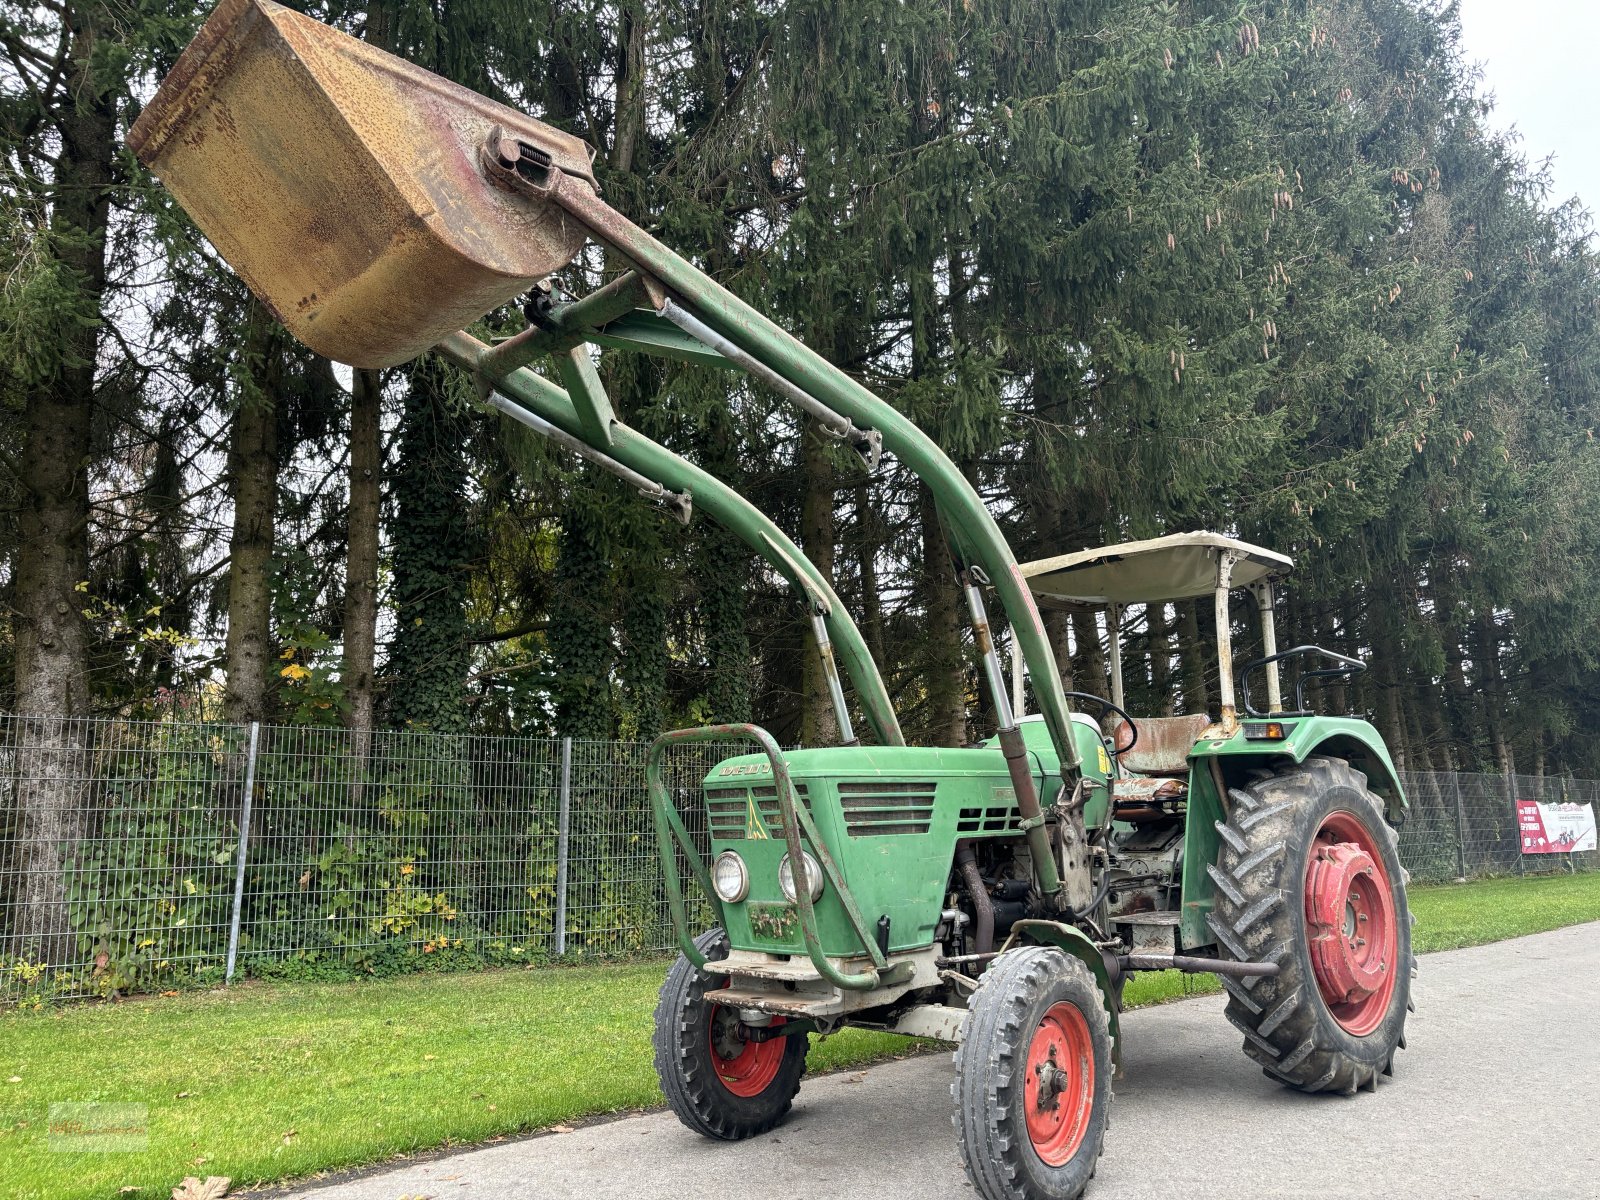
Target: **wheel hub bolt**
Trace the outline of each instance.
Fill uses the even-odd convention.
[[[1054,1061],[1054,1053],[1052,1049],[1050,1062],[1037,1064],[1036,1070],[1039,1080],[1037,1107],[1042,1111],[1052,1110],[1056,1107],[1059,1095],[1066,1089],[1067,1075]]]

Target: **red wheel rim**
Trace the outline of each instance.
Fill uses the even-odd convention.
[[[787,1039],[779,1036],[763,1042],[746,1041],[739,1037],[740,1022],[736,1010],[713,1004],[708,1022],[709,1049],[714,1070],[724,1087],[734,1095],[745,1098],[758,1096],[773,1082],[782,1064]],[[786,1018],[774,1016],[770,1029],[785,1024]]]
[[[1337,1023],[1353,1036],[1366,1036],[1378,1028],[1387,1012],[1398,971],[1398,927],[1390,879],[1376,840],[1362,820],[1350,812],[1335,812],[1325,819],[1313,842],[1305,876],[1304,899],[1312,972],[1323,998]]]
[[[1068,1162],[1081,1147],[1090,1123],[1095,1087],[1095,1066],[1093,1046],[1086,1018],[1075,1005],[1064,1002],[1053,1005],[1045,1014],[1033,1036],[1027,1053],[1027,1074],[1024,1086],[1026,1127],[1035,1152],[1045,1164],[1056,1168]]]

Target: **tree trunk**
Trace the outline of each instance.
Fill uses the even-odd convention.
[[[1150,651],[1150,674],[1153,703],[1159,716],[1172,716],[1176,710],[1176,693],[1172,686],[1171,637],[1172,626],[1164,604],[1147,605],[1147,639]]]
[[[873,504],[870,484],[862,481],[855,489],[858,531],[858,566],[861,589],[862,632],[869,652],[882,671],[886,666],[882,602],[877,566],[881,544],[880,521]]]
[[[549,633],[549,651],[554,677],[552,688],[557,734],[583,739],[605,739],[615,735],[611,686],[613,662],[612,623],[615,610],[611,565],[602,550],[603,514],[593,469],[585,469],[582,483],[569,493],[564,512],[554,588],[556,603]]]
[[[718,523],[702,521],[690,543],[698,582],[698,614],[705,631],[707,678],[705,691],[712,722],[744,722],[750,720],[752,663],[748,630],[751,553],[745,543]],[[711,474],[737,488],[742,485],[737,434],[731,414],[721,407],[710,413],[700,447],[700,460]]]
[[[463,734],[467,728],[467,679],[471,656],[465,613],[471,565],[478,541],[464,501],[467,475],[464,452],[471,431],[465,416],[452,410],[446,392],[446,365],[430,354],[410,365],[400,430],[400,453],[392,488],[400,499],[392,533],[396,632],[387,666],[395,681],[386,706],[396,722],[445,734]]]
[[[1106,698],[1110,698],[1110,692],[1105,653],[1101,643],[1097,617],[1093,611],[1079,609],[1073,611],[1071,616],[1077,653],[1072,667],[1077,690]]]
[[[925,606],[925,685],[927,693],[929,738],[932,745],[961,746],[967,742],[965,656],[962,644],[962,610],[959,590],[933,494],[926,484],[918,483],[923,555],[920,587]]]
[[[276,407],[282,370],[282,349],[272,319],[252,299],[247,342],[247,376],[254,385],[241,396],[233,424],[229,461],[229,485],[234,507],[229,570],[227,631],[225,649],[226,690],[225,709],[229,721],[241,723],[266,720],[272,691],[271,676],[272,560],[278,484]]]
[[[1492,611],[1485,611],[1477,619],[1477,658],[1481,681],[1479,689],[1484,719],[1497,771],[1509,776],[1515,772],[1514,756],[1505,725],[1509,709],[1504,693],[1503,676],[1500,667],[1500,644],[1499,633]]]
[[[85,730],[75,719],[88,711],[87,634],[79,585],[88,580],[88,467],[99,330],[95,325],[72,325],[53,377],[28,391],[23,412],[17,556],[13,575],[14,606],[17,805],[19,816],[11,953],[60,968],[77,960],[77,942],[70,925],[64,871],[82,822]],[[52,249],[94,310],[100,309],[106,282],[105,242],[117,149],[115,93],[96,84],[92,65],[103,9],[71,9],[68,101],[57,123],[61,134],[51,208]]]
[[[1388,624],[1374,624],[1372,633],[1374,706],[1377,724],[1398,770],[1403,772],[1408,769],[1410,745],[1400,707],[1399,664],[1402,660]]]
[[[609,164],[614,172],[624,174],[632,171],[645,126],[646,24],[642,9],[626,4],[621,7],[618,34],[618,59],[615,77],[616,108]]]
[[[30,392],[24,416],[25,445],[16,580],[16,801],[21,816],[13,955],[63,967],[76,960],[76,942],[69,924],[63,867],[80,833],[83,804],[82,763],[88,732],[79,718],[88,711],[86,659],[87,631],[81,614],[86,600],[75,587],[88,577],[87,528],[87,470],[92,383],[89,370],[67,370],[54,385]]]
[[[371,750],[375,700],[374,690],[381,499],[381,372],[359,368],[354,373],[351,406],[347,562],[344,604],[342,677],[349,706],[345,722],[352,733],[352,754],[361,773]]]
[[[1214,655],[1203,638],[1201,631],[1198,610],[1198,599],[1177,602],[1179,651],[1185,712],[1189,714],[1210,713],[1210,701],[1207,688],[1207,663]]]
[[[1402,732],[1399,710],[1398,688],[1389,682],[1383,686],[1380,695],[1381,703],[1379,709],[1383,726],[1383,735],[1397,771],[1403,773],[1408,770],[1408,743]]]
[[[802,547],[807,556],[825,578],[834,581],[836,536],[834,510],[835,473],[829,447],[815,420],[807,417],[802,437]],[[801,743],[807,746],[825,745],[837,740],[839,733],[817,645],[808,620],[804,642],[806,648],[802,664],[802,708]]]
[[[1318,644],[1342,653],[1347,653],[1353,648],[1336,628],[1335,610],[1331,604],[1323,603],[1316,606],[1314,628]],[[1343,716],[1351,713],[1353,707],[1349,698],[1348,677],[1335,676],[1326,680],[1325,709],[1330,715]]]
[[[1435,765],[1434,769],[1440,771],[1454,771],[1469,769],[1458,756],[1458,744],[1445,720],[1444,709],[1438,689],[1427,681],[1418,685],[1418,708],[1422,715],[1426,740]]]
[[[1062,686],[1066,691],[1077,689],[1071,651],[1070,634],[1072,620],[1070,612],[1059,609],[1046,610],[1043,616],[1046,630],[1052,649]]]

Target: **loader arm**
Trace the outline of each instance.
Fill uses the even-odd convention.
[[[568,435],[593,447],[615,462],[666,488],[691,495],[694,504],[736,535],[803,594],[812,613],[820,615],[829,642],[823,642],[825,670],[836,671],[826,645],[831,642],[855,689],[864,714],[881,745],[906,744],[886,687],[860,631],[824,575],[768,517],[728,485],[687,460],[613,418],[607,440],[591,439],[570,394],[530,369],[515,366],[493,382],[493,388]],[[436,347],[440,354],[479,377],[481,362],[493,352],[489,346],[465,333],[456,333]]]
[[[296,338],[329,357],[363,367],[396,365],[433,346],[468,366],[484,389],[504,391],[570,436],[661,486],[691,493],[810,596],[816,626],[836,640],[881,739],[899,739],[881,680],[827,584],[776,529],[701,473],[689,484],[689,465],[616,421],[584,342],[735,365],[861,453],[869,468],[886,448],[930,488],[959,558],[959,572],[1038,889],[1063,916],[1084,910],[1091,897],[1082,769],[1056,664],[1037,608],[1003,536],[974,488],[930,437],[897,410],[600,200],[591,151],[582,141],[268,0],[223,0],[130,130],[129,145],[178,197],[206,234]],[[483,314],[524,295],[576,258],[591,239],[630,265],[633,271],[560,311],[534,312],[536,328],[492,350],[458,332]],[[984,609],[987,587],[1008,613],[1060,765],[1061,785],[1047,800],[1033,777]],[[525,368],[548,354],[564,390]],[[634,318],[640,299],[657,320]],[[1054,845],[1045,817],[1055,816]]]

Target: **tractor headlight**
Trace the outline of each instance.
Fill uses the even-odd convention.
[[[745,863],[736,852],[729,850],[719,855],[715,861],[712,871],[713,886],[717,894],[723,901],[731,903],[742,901],[749,892],[749,877]]]
[[[815,858],[808,852],[802,851],[803,868],[811,899],[813,903],[821,897],[824,885],[824,879],[821,867]],[[779,865],[778,877],[781,890],[789,902],[797,902],[797,893],[795,884],[793,866],[789,855],[785,854]]]

